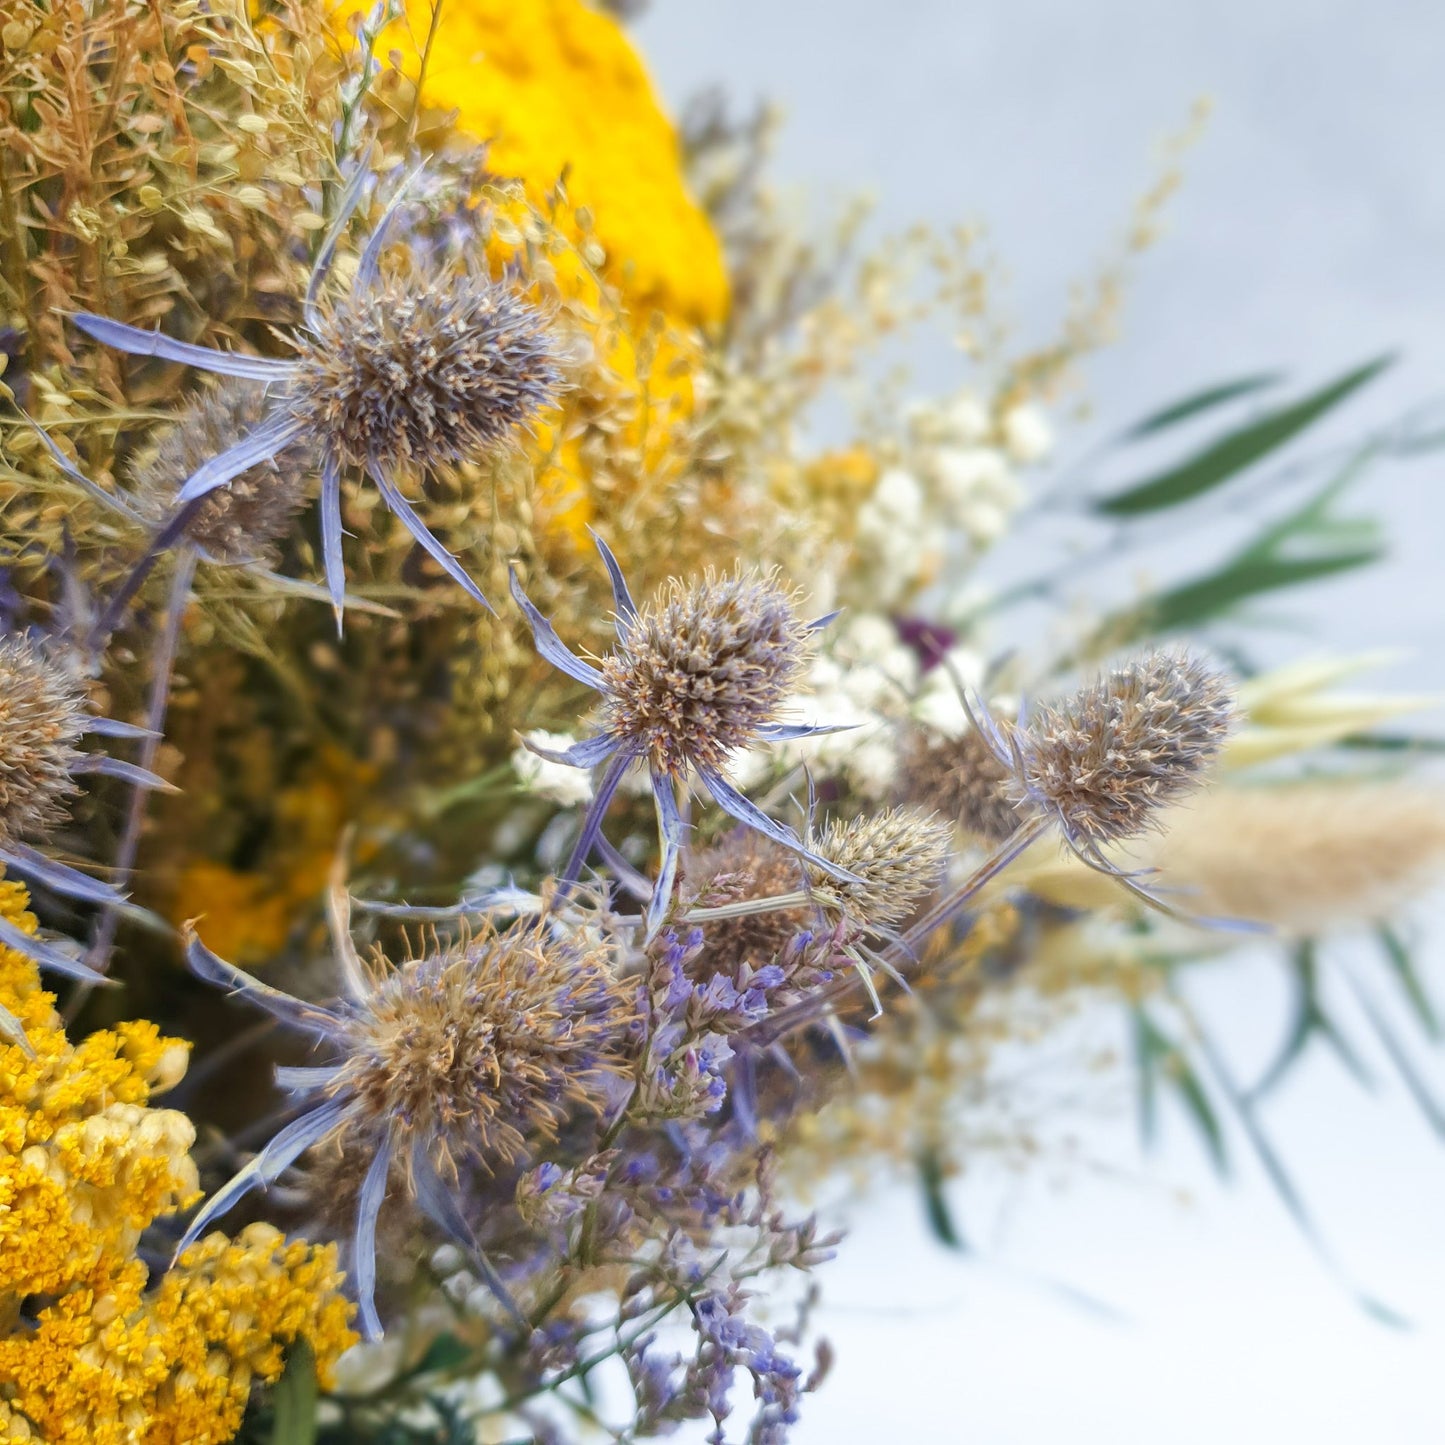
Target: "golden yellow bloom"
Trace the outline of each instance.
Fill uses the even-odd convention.
[[[701,332],[725,320],[731,299],[721,240],[688,191],[677,133],[661,107],[641,59],[617,21],[580,0],[447,0],[431,43],[420,100],[430,114],[454,113],[456,133],[485,144],[493,222],[488,251],[496,268],[515,260],[543,299],[557,305],[588,346],[559,413],[541,428],[528,456],[535,468],[536,531],[587,548],[586,526],[611,510],[607,494],[633,496],[648,483],[665,486],[676,480],[679,432],[694,414],[696,382],[705,358]],[[403,73],[416,80],[434,15],[429,0],[410,0],[405,17],[383,31],[375,47],[378,57],[398,56]],[[337,26],[365,7],[343,0],[334,11]]]
[[[299,921],[315,913],[325,887],[340,834],[363,807],[367,792],[376,782],[377,768],[354,760],[337,747],[324,746],[304,779],[275,791],[273,812],[277,842],[254,870],[241,870],[204,857],[194,857],[180,868],[165,905],[175,923],[194,918],[197,932],[212,950],[247,967],[271,962],[283,949]]]
[[[189,1155],[195,1129],[181,1112],[148,1107],[151,1090],[173,1086],[185,1072],[187,1047],[144,1021],[126,1022],[71,1045],[29,959],[0,947],[0,1001],[24,1023],[33,1055],[12,1044],[0,1048],[0,1439],[126,1445],[227,1440],[239,1426],[253,1378],[276,1380],[289,1343],[305,1338],[324,1372],[353,1340],[333,1249],[286,1242],[276,1230],[256,1224],[233,1243],[217,1233],[200,1242],[154,1288],[136,1247],[154,1219],[189,1204],[197,1194],[197,1171]],[[23,886],[0,879],[0,915],[28,933],[36,927]]]
[[[446,0],[422,87],[426,105],[457,112],[457,129],[488,143],[487,167],[497,176],[524,181],[530,201],[545,211],[548,194],[563,177],[570,204],[591,214],[606,274],[637,311],[658,308],[677,320],[702,325],[722,321],[728,309],[728,285],[719,239],[685,187],[677,134],[661,108],[643,63],[619,23],[579,0]],[[405,21],[383,35],[377,50],[401,49],[403,69],[414,76],[433,14],[428,0],[411,0]]]

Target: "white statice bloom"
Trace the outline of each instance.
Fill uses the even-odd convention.
[[[995,500],[979,499],[970,507],[966,517],[959,520],[976,546],[985,547],[997,542],[1007,531],[1015,509]]]
[[[950,431],[943,409],[933,400],[917,399],[906,404],[903,413],[908,435],[913,443],[923,446],[935,444],[948,438]]]
[[[879,601],[887,605],[903,596],[925,567],[929,543],[924,489],[916,477],[904,468],[886,468],[857,514],[857,547]]]
[[[808,673],[808,694],[798,701],[799,720],[836,727],[840,731],[810,737],[768,750],[777,770],[806,767],[819,776],[836,776],[865,799],[885,799],[895,782],[899,765],[897,724],[907,716],[908,702],[919,682],[917,656],[900,641],[894,624],[885,614],[868,612],[841,619],[825,650],[815,657]],[[731,776],[740,786],[763,779],[750,765],[753,754],[734,760]]]
[[[911,404],[905,412],[909,436],[915,444],[925,447],[942,444],[972,444],[986,439],[993,430],[993,420],[989,409],[975,393],[965,389],[951,399],[943,401],[918,401]]]
[[[843,694],[860,708],[896,712],[899,700],[914,691],[918,674],[918,663],[915,653],[902,642],[891,619],[880,613],[860,613],[842,620],[831,650],[830,662],[835,674],[827,685]]]
[[[593,793],[590,775],[584,770],[557,763],[541,757],[524,746],[519,746],[511,755],[512,766],[522,789],[539,797],[566,807],[580,807],[592,801]],[[574,736],[537,730],[526,735],[530,741],[551,751],[561,752],[575,745],[577,740]]]
[[[869,801],[881,801],[890,795],[897,781],[900,763],[896,729],[891,726],[875,728],[861,738],[842,760],[842,772],[851,790]]]
[[[936,448],[928,458],[928,471],[949,524],[964,531],[975,545],[987,545],[1003,534],[1014,512],[1023,500],[1023,494],[1004,455],[995,448],[982,446],[952,446]]]
[[[970,724],[955,681],[955,676],[971,689],[982,687],[986,666],[983,656],[971,649],[959,646],[949,650],[945,656],[946,664],[935,667],[925,676],[910,709],[911,716],[916,722],[946,737],[957,738],[967,731]]]
[[[399,1331],[374,1342],[361,1341],[342,1353],[333,1366],[332,1381],[340,1394],[357,1393],[384,1386],[396,1376],[402,1366],[407,1346]]]
[[[1001,428],[1004,443],[1012,460],[1021,465],[1027,465],[1040,461],[1050,453],[1053,447],[1053,431],[1043,412],[1037,407],[1024,402],[1012,408],[1002,417]]]
[[[992,429],[992,420],[989,410],[977,396],[966,391],[961,393],[948,404],[944,412],[949,439],[960,444],[972,444],[984,440]]]

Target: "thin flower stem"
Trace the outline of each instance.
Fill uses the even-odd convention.
[[[92,650],[98,653],[103,651],[120,625],[129,606],[160,557],[183,539],[196,514],[204,504],[204,497],[181,505],[151,540],[144,555],[131,571],[109,602],[87,641]]]
[[[197,559],[194,547],[183,547],[178,554],[164,621],[153,656],[151,687],[144,726],[150,734],[142,741],[138,765],[148,772],[153,771],[164,731],[182,619],[191,594]],[[131,875],[137,856],[150,789],[137,785],[131,791],[124,825],[113,865],[115,886],[122,889]],[[120,913],[114,909],[106,909],[98,921],[84,961],[98,973],[108,972]],[[81,985],[72,996],[65,1011],[66,1022],[74,1022],[89,996],[91,985]]]
[[[687,924],[721,920],[780,910],[809,906],[815,901],[809,892],[799,890],[787,894],[751,899],[744,899],[728,904],[692,909],[679,917],[677,922]]]
[[[408,142],[413,140],[428,68],[439,29],[444,0],[434,0],[427,36],[421,53],[417,77],[406,128]]]
[[[1009,838],[965,880],[954,888],[905,934],[875,956],[890,971],[915,959],[917,946],[938,929],[953,921],[991,880],[1001,873],[1050,827],[1050,820],[1043,814],[1024,821]],[[760,1047],[766,1047],[794,1030],[822,1020],[835,1006],[864,985],[866,980],[854,972],[792,1006],[782,1010],[745,1032]]]
[[[570,1367],[552,1379],[510,1396],[495,1407],[495,1413],[502,1414],[512,1411],[543,1393],[548,1393],[570,1380],[588,1373],[607,1360],[629,1351],[647,1334],[677,1309],[685,1305],[691,1307],[695,1302],[695,1291],[676,1290],[671,1299],[645,1317],[639,1327],[625,1339],[619,1338],[615,1344]],[[722,1261],[718,1260],[703,1274],[704,1281],[713,1273]]]
[[[585,1208],[579,1233],[576,1254],[578,1261],[584,1265],[590,1262],[596,1247],[596,1233],[599,1214],[598,1200],[592,1200]],[[626,1101],[600,1138],[596,1152],[603,1153],[614,1144],[629,1120],[630,1112],[638,1096],[639,1086],[636,1081]]]

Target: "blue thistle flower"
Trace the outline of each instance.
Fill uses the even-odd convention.
[[[376,1225],[395,1165],[402,1172],[420,1210],[468,1252],[500,1301],[520,1319],[509,1294],[478,1245],[453,1188],[469,1166],[487,1171],[513,1163],[579,1111],[601,1112],[624,1066],[621,1053],[636,1002],[614,977],[606,940],[575,941],[548,916],[533,916],[502,930],[488,923],[456,944],[395,966],[363,963],[350,938],[349,900],[342,886],[331,895],[332,926],[344,987],[343,996],[326,1005],[301,1001],[263,983],[211,953],[192,933],[186,959],[197,976],[233,991],[330,1048],[334,1058],[316,1066],[277,1068],[277,1084],[308,1101],[307,1107],[200,1209],[177,1248],[178,1255],[253,1188],[275,1180],[311,1147],[334,1140],[347,1163],[365,1163],[356,1216],[352,1270],[365,1334],[374,1340],[383,1333],[374,1302]]]
[[[80,330],[103,344],[134,355],[159,357],[219,374],[267,384],[272,396],[261,422],[194,470],[176,495],[181,509],[161,535],[167,545],[184,534],[197,507],[216,490],[301,442],[315,448],[320,458],[321,557],[339,631],[344,608],[341,497],[342,472],[358,469],[371,479],[385,503],[423,549],[482,606],[490,605],[459,562],[428,529],[396,482],[396,474],[423,475],[494,448],[551,402],[561,383],[543,316],[511,288],[480,272],[452,273],[437,267],[413,280],[381,275],[380,258],[390,222],[407,187],[399,188],[363,251],[349,292],[323,303],[322,292],[345,226],[359,201],[368,173],[359,167],[317,256],[304,304],[305,329],[292,340],[297,354],[290,360],[255,357],[186,343],[87,312],[73,317]]]
[[[26,840],[46,838],[67,816],[66,800],[80,790],[76,779],[88,774],[112,775],[142,788],[174,789],[162,779],[132,763],[79,747],[85,734],[124,738],[145,737],[144,730],[87,712],[83,690],[75,678],[27,635],[0,636],[0,865],[65,897],[108,906],[124,906],[124,897],[116,889],[44,854]],[[103,975],[50,943],[30,935],[0,917],[0,943],[22,953],[44,968],[95,985],[109,982]],[[11,1015],[0,1007],[0,1028],[24,1046],[23,1032]]]
[[[605,812],[630,765],[641,760],[649,768],[658,821],[662,863],[646,914],[649,940],[659,931],[671,902],[685,828],[676,790],[694,773],[717,804],[741,823],[798,854],[841,883],[858,883],[856,876],[812,852],[793,830],[769,817],[730,783],[721,770],[731,754],[760,743],[797,739],[836,729],[779,722],[778,713],[806,663],[813,635],[832,618],[805,623],[796,614],[795,597],[772,576],[710,574],[689,586],[673,580],[644,609],[636,606],[615,556],[597,534],[592,534],[610,578],[615,606],[616,647],[597,667],[571,652],[529,599],[513,571],[511,593],[528,621],[539,653],[561,671],[602,696],[601,731],[560,753],[528,744],[540,757],[586,770],[606,765],[561,881],[574,882],[599,838]]]

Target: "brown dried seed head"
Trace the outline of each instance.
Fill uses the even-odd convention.
[[[543,314],[510,288],[479,274],[442,274],[419,282],[393,277],[360,294],[343,298],[323,316],[316,333],[299,338],[298,370],[288,399],[289,410],[333,457],[343,465],[376,468],[388,474],[453,465],[489,451],[553,401],[561,381]]]
[[[709,906],[795,894],[803,888],[804,874],[798,855],[752,830],[739,829],[718,844],[696,855],[690,863],[688,907]],[[709,971],[734,974],[741,963],[759,967],[776,961],[791,942],[811,925],[815,914],[809,907],[790,907],[706,922],[704,930],[707,945],[701,958]]]
[[[220,562],[235,563],[268,559],[306,499],[307,485],[316,465],[313,449],[299,442],[246,471],[205,498],[187,529],[190,538]],[[158,525],[175,513],[179,489],[202,464],[229,448],[264,420],[270,408],[263,388],[231,379],[223,386],[212,387],[190,398],[162,434],[156,449],[131,468],[131,490],[137,506],[147,520]]]
[[[904,796],[913,805],[932,808],[953,819],[967,832],[983,840],[996,843],[1006,841],[1023,820],[1010,790],[1011,773],[997,758],[980,733],[971,728],[955,738],[917,731],[904,749],[903,778]]]
[[[888,927],[905,920],[940,883],[952,846],[952,826],[937,815],[907,806],[843,820],[832,820],[811,844],[814,853],[858,876],[860,883],[840,883],[815,868],[809,869],[812,886],[822,895],[837,898],[850,918],[869,927]]]
[[[1115,669],[1060,703],[1038,707],[1024,727],[1012,729],[1023,760],[1013,784],[1013,796],[1025,807],[1046,807],[1057,816],[1072,840],[1097,845],[1138,835],[1153,824],[1158,809],[1198,785],[1203,771],[1215,759],[1234,720],[1233,692],[1226,678],[1204,662],[1181,650],[1158,650]]]
[[[25,637],[0,638],[0,843],[44,836],[66,819],[65,799],[77,791],[71,772],[80,755],[77,745],[85,729],[84,697],[78,685]]]
[[[368,1139],[384,1128],[397,1140],[420,1139],[451,1173],[463,1157],[485,1165],[514,1161],[533,1137],[550,1139],[571,1112],[602,1107],[604,1081],[620,1068],[614,1052],[634,1009],[630,994],[614,979],[604,949],[586,951],[555,942],[544,926],[528,922],[503,932],[487,931],[451,949],[409,962],[385,974],[353,1029],[350,1053],[329,1089],[355,1098],[353,1125]]]
[[[619,740],[643,747],[654,765],[677,777],[690,766],[721,767],[730,754],[755,742],[762,727],[776,719],[782,703],[798,679],[810,653],[811,630],[796,614],[796,594],[782,586],[777,577],[746,573],[718,577],[711,573],[689,587],[673,579],[631,622],[620,623],[617,648],[601,665],[611,694],[604,703],[603,727]]]

